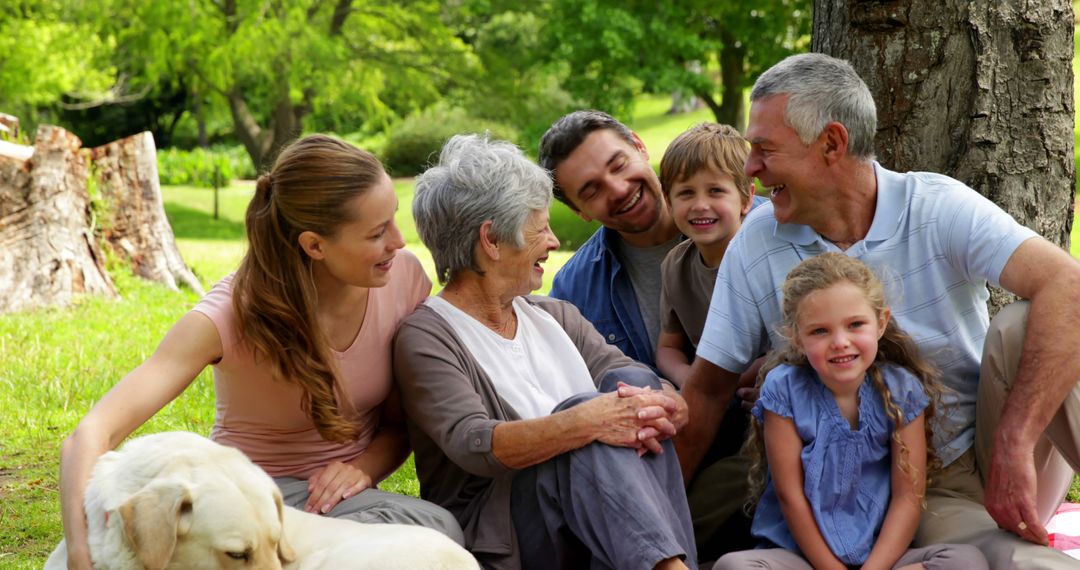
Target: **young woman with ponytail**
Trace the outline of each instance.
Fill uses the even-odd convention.
[[[236,273],[222,280],[166,334],[154,354],[117,384],[90,411],[64,443],[61,458],[61,501],[70,568],[90,568],[83,503],[85,484],[98,457],[115,446],[186,389],[205,366],[213,366],[218,411],[210,438],[240,449],[276,479],[287,504],[313,512],[363,521],[419,524],[440,530],[462,543],[461,531],[452,514],[428,502],[376,490],[375,485],[398,467],[410,452],[391,375],[391,340],[399,322],[430,294],[431,284],[416,258],[407,252],[393,217],[399,205],[390,179],[374,156],[332,137],[314,135],[299,140],[283,151],[270,173],[260,177],[245,219],[249,248]]]

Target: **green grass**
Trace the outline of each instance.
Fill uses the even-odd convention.
[[[138,279],[122,270],[112,272],[122,298],[116,300],[88,297],[65,309],[44,309],[0,316],[0,451],[0,569],[38,569],[61,536],[57,476],[60,443],[90,407],[119,379],[150,355],[168,328],[198,300],[190,291],[173,292]],[[244,251],[243,211],[252,194],[254,186],[248,181],[221,190],[219,219],[213,219],[212,190],[178,186],[162,188],[165,207],[182,254],[206,288],[235,269]],[[187,430],[207,435],[213,422],[214,398],[210,371],[204,371],[186,391],[139,430],[141,434],[167,430]],[[647,97],[639,104],[632,127],[643,137],[655,165],[671,139],[693,123],[711,119],[706,110],[675,117],[666,116],[667,98]],[[420,243],[411,215],[412,179],[399,179],[394,182],[400,203],[397,220],[410,250],[418,256],[430,276],[435,274],[430,254]],[[593,231],[596,224],[586,224],[566,208],[557,204],[552,211],[552,224],[566,249],[577,248]],[[415,495],[419,492],[411,460],[382,486],[388,490]],[[570,256],[572,251],[555,251],[547,263],[542,292],[549,290],[552,277]],[[1080,226],[1073,224],[1073,255],[1080,258]]]
[[[677,136],[696,123],[716,121],[710,110],[704,106],[689,113],[677,115],[668,115],[666,111],[670,108],[671,96],[657,95],[639,97],[635,102],[631,127],[639,136],[649,152],[650,164],[655,168],[659,167],[660,160],[669,143]]]
[[[86,296],[70,308],[38,310],[0,316],[0,412],[4,437],[0,439],[0,568],[39,568],[62,534],[57,483],[59,446],[88,409],[117,381],[150,355],[169,327],[199,300],[191,291],[174,292],[139,279],[123,269],[112,273],[121,297],[115,300]],[[244,252],[243,212],[254,191],[251,183],[238,183],[220,191],[219,218],[214,220],[212,190],[188,187],[163,187],[163,201],[182,255],[206,288],[235,269]],[[180,429],[208,435],[215,411],[212,378],[207,368],[186,391],[139,430],[138,434]],[[413,188],[411,180],[398,180],[395,184],[401,203],[397,219],[410,250],[417,255],[431,277],[435,266],[428,251],[419,242],[410,211]],[[380,488],[416,496],[420,492],[411,459]],[[549,259],[541,292],[546,293],[558,268],[570,257],[571,251],[555,251]]]

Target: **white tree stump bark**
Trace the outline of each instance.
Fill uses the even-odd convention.
[[[156,159],[156,149],[151,132],[145,132],[94,148],[91,152],[96,169],[96,178],[105,213],[98,225],[103,236],[113,248],[116,254],[130,263],[136,274],[143,278],[163,284],[176,291],[181,284],[201,295],[203,290],[199,281],[185,264],[177,247],[171,226],[165,214],[161,194]]]
[[[18,140],[20,133],[20,123],[17,117],[3,113],[0,113],[0,134],[10,140]]]
[[[116,297],[115,289],[104,268],[103,260],[92,231],[90,201],[86,186],[88,168],[86,155],[80,153],[81,141],[76,136],[58,127],[43,125],[38,129],[33,156],[27,160],[0,155],[0,313],[53,305],[68,305],[80,294],[88,293]]]

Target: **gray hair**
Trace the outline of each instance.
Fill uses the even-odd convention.
[[[444,284],[461,270],[468,269],[481,273],[475,259],[475,246],[479,237],[479,228],[486,221],[491,220],[494,239],[524,247],[523,224],[532,212],[546,210],[550,205],[552,197],[552,182],[547,172],[526,158],[519,148],[509,142],[494,140],[486,135],[455,135],[443,146],[438,163],[421,174],[416,180],[413,214],[420,237],[433,256],[439,281]]]
[[[849,154],[867,160],[874,159],[874,138],[876,131],[876,106],[868,87],[847,61],[818,53],[807,53],[787,57],[763,73],[756,81],[750,95],[752,101],[785,94],[790,95],[785,112],[785,120],[796,132],[803,143],[808,145],[816,139],[830,122],[840,122],[849,132]]]

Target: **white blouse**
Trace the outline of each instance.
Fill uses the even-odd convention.
[[[521,297],[515,298],[512,305],[518,321],[516,335],[512,340],[504,338],[468,314],[438,296],[428,297],[425,303],[448,322],[491,380],[499,396],[525,420],[549,415],[557,404],[574,395],[587,392],[595,392],[596,388],[586,364],[572,341],[551,314],[529,304]]]

